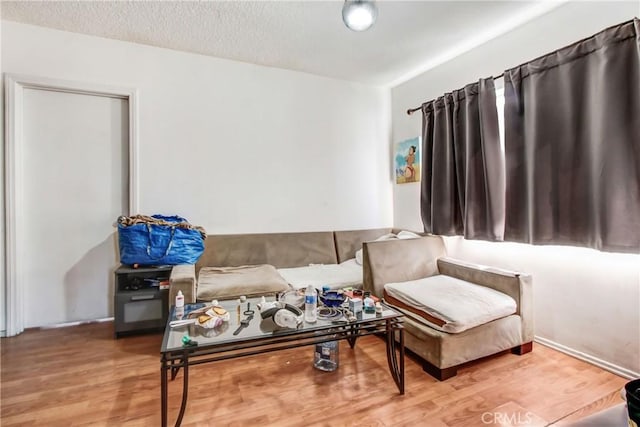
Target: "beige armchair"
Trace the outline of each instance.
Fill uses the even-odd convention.
[[[442,381],[456,375],[458,367],[464,363],[510,349],[518,355],[531,351],[533,338],[533,316],[532,283],[529,275],[478,265],[446,257],[446,250],[442,238],[438,236],[426,236],[418,239],[369,242],[363,243],[363,274],[364,288],[381,298],[385,298],[385,285],[413,283],[413,290],[429,285],[431,277],[440,283],[466,283],[492,289],[513,299],[515,306],[512,313],[470,328],[458,333],[451,333],[440,330],[412,307],[416,302],[412,295],[407,295],[408,305],[396,298],[392,298],[388,292],[393,287],[387,287],[387,303],[397,308],[405,314],[405,347],[423,360],[423,370]]]

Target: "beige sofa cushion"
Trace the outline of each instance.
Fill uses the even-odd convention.
[[[362,287],[362,266],[356,263],[356,259],[351,259],[339,264],[313,264],[308,266],[282,269],[277,270],[280,275],[295,289],[301,289],[311,285],[315,288],[320,289],[324,286],[329,286],[330,289],[341,289],[350,286],[360,288]]]
[[[432,276],[439,273],[437,263],[438,258],[446,255],[445,245],[442,236],[426,236],[418,239],[398,239],[370,242],[363,242],[363,288],[379,297],[383,296],[384,285],[388,283],[408,281]]]
[[[273,266],[269,265],[253,265],[249,266],[229,267],[202,267],[199,272],[198,282],[197,299],[208,301],[215,299],[222,299],[236,297],[243,295],[248,296],[273,294],[285,291],[290,289],[286,281],[281,277]]]
[[[395,234],[391,233],[387,233],[375,239],[374,241],[381,241],[397,239],[398,238]],[[363,263],[363,250],[362,248],[355,252],[355,257],[354,259],[356,260],[357,264],[362,265]]]
[[[362,248],[362,243],[365,241],[370,241],[374,240],[380,236],[390,233],[393,229],[389,228],[381,228],[379,229],[349,230],[347,231],[336,231],[333,233],[335,242],[335,249],[338,258],[336,262],[341,263],[354,258],[356,251]],[[311,261],[318,263],[321,261]]]
[[[384,286],[385,299],[391,304],[405,309],[421,316],[428,325],[440,331],[451,333],[459,333],[472,328],[515,313],[517,308],[515,300],[509,296],[496,290],[444,275],[437,275],[426,278],[398,283],[389,283]]]
[[[402,230],[398,234],[390,233],[385,234],[371,241],[380,241],[398,239],[414,239],[423,237],[413,232]],[[363,249],[361,248],[355,252],[355,259],[358,264],[363,265]]]
[[[208,235],[205,241],[205,248],[204,252],[196,264],[196,272],[205,267],[224,267],[268,264],[278,268],[287,268],[308,265],[312,263],[333,264],[338,262],[334,240],[334,233],[329,231],[318,232],[278,233],[252,234]]]

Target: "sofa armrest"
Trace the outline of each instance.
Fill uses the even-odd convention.
[[[169,302],[169,306],[174,305],[176,296],[179,290],[183,292],[185,303],[195,303],[197,295],[195,265],[191,264],[175,265],[171,272],[170,279]]]
[[[534,336],[533,325],[533,306],[532,279],[530,275],[481,265],[446,257],[438,258],[437,264],[439,273],[491,288],[511,296],[517,302],[517,314],[519,314],[522,320],[522,327],[523,343],[532,341]]]
[[[442,238],[438,236],[428,236],[416,239],[403,239],[367,242],[363,242],[363,288],[379,297],[383,296],[384,285],[388,283],[400,282],[428,277],[438,273],[436,262],[438,257],[445,255],[445,248]]]

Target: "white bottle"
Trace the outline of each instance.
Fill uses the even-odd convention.
[[[181,291],[182,290],[179,290],[177,296],[176,294],[175,302],[175,306],[176,308],[180,308],[184,307],[184,296]]]
[[[317,293],[315,289],[312,285],[309,285],[305,292],[305,309],[304,320],[309,323],[313,323],[317,321],[317,314],[316,310],[317,306]]]

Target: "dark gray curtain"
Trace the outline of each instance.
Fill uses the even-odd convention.
[[[570,244],[611,251],[640,252],[640,37],[638,19],[607,29],[593,36],[526,64],[505,72],[505,145],[507,181],[506,190],[506,219],[505,240],[541,244]]]
[[[463,235],[468,239],[502,240],[504,225],[504,179],[503,156],[500,146],[494,82],[490,77],[422,105],[423,119],[423,158],[422,162],[423,178],[421,182],[421,213],[425,232],[442,235]]]

